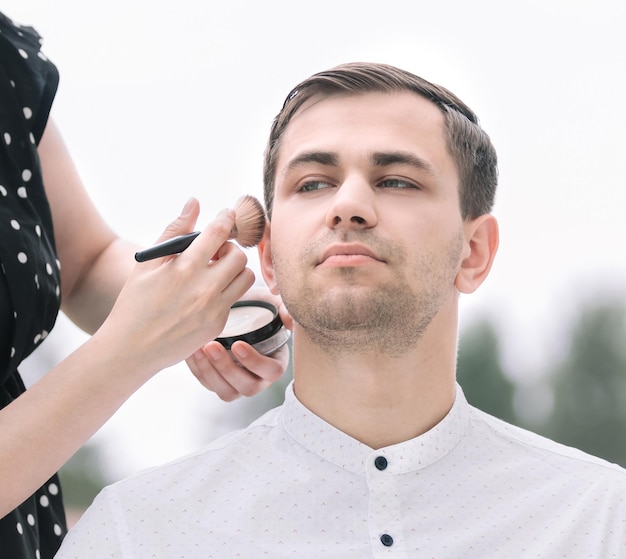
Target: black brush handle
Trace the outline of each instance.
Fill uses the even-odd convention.
[[[170,255],[173,255],[182,252],[190,246],[193,241],[200,233],[199,230],[191,233],[175,237],[153,246],[147,249],[140,251],[135,254],[135,260],[138,262],[142,262]]]

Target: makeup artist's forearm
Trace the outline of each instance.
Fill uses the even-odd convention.
[[[86,267],[84,273],[75,282],[68,292],[63,294],[62,303],[62,309],[72,321],[85,331],[93,334],[101,325],[108,315],[134,265],[134,253],[138,250],[137,246],[123,239],[115,238],[95,260]]]
[[[128,397],[155,373],[139,356],[112,351],[112,347],[106,338],[101,339],[96,336],[88,341],[10,405],[0,411],[0,518],[30,495],[67,461],[80,446],[86,441],[109,419]]]

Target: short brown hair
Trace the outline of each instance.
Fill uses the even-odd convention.
[[[265,154],[264,169],[264,197],[268,215],[271,216],[274,196],[274,182],[281,137],[293,116],[306,101],[316,95],[351,95],[372,92],[410,91],[428,99],[438,106],[444,116],[448,147],[456,163],[459,176],[460,202],[463,219],[470,220],[490,212],[493,206],[497,182],[497,156],[489,137],[480,126],[474,112],[450,91],[408,72],[389,65],[373,63],[348,63],[316,74],[297,85],[288,95],[281,110],[273,122]]]

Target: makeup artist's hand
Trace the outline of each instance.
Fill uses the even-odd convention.
[[[132,348],[142,363],[142,368],[155,371],[175,364],[185,359],[197,349],[220,334],[225,325],[231,305],[249,289],[254,280],[254,273],[246,267],[247,257],[236,244],[227,241],[234,223],[233,211],[222,211],[194,241],[190,247],[177,256],[168,256],[137,264],[131,274],[108,318],[94,337],[105,337],[109,347],[125,352]],[[199,203],[192,198],[179,218],[170,224],[158,242],[192,231],[199,213]]]
[[[289,347],[286,343],[280,349],[270,356],[261,355],[250,345],[242,341],[236,342],[231,349],[240,364],[234,361],[230,354],[219,342],[210,341],[187,359],[187,365],[203,386],[214,392],[224,401],[232,401],[241,396],[252,396],[264,390],[283,375],[289,364]],[[279,314],[283,323],[288,329],[292,328],[292,319],[279,296],[273,295],[266,287],[252,287],[240,300],[263,300],[273,304],[279,309]]]

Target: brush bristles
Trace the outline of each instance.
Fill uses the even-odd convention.
[[[243,247],[249,248],[258,245],[262,238],[266,227],[266,216],[262,204],[254,197],[250,195],[245,195],[238,200],[235,206],[235,227],[231,238],[236,239],[239,244]]]

